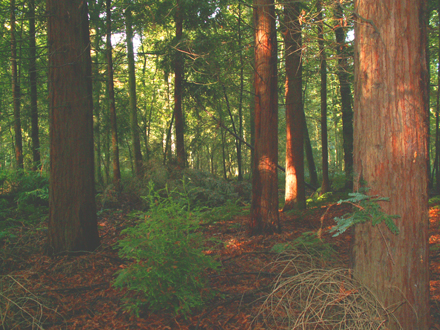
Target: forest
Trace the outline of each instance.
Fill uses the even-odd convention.
[[[311,329],[440,330],[440,0],[87,0],[0,0],[0,329]]]

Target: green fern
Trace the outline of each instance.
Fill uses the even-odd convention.
[[[393,220],[401,217],[397,215],[389,215],[382,211],[379,204],[376,202],[383,201],[389,201],[389,198],[377,196],[371,196],[364,194],[361,192],[349,193],[350,198],[343,200],[339,200],[336,204],[348,203],[353,205],[357,208],[354,212],[346,214],[341,217],[335,217],[336,226],[331,229],[330,232],[335,232],[334,237],[335,237],[343,233],[349,228],[357,224],[366,222],[371,220],[373,226],[384,222],[391,232],[398,235],[399,229]]]

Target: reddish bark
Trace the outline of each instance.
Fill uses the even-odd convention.
[[[278,138],[277,133],[278,122],[277,71],[277,38],[276,33],[274,4],[273,0],[254,0],[255,55],[255,147],[253,161],[252,195],[251,216],[249,227],[250,234],[272,233],[280,231],[278,207],[277,167],[278,157]]]
[[[302,68],[301,55],[302,45],[301,26],[299,20],[299,3],[295,3],[285,4],[285,22],[286,30],[284,37],[286,53],[285,57],[286,75],[286,81],[285,85],[286,93],[286,172],[285,203],[283,211],[291,210],[295,207],[299,209],[304,209],[306,205],[304,174],[304,146],[302,109]]]
[[[392,234],[383,223],[374,227],[369,222],[356,226],[353,250],[353,263],[354,275],[375,293],[384,306],[393,311],[388,321],[387,329],[428,329],[429,298],[428,239],[428,185],[427,165],[428,153],[427,144],[428,118],[425,106],[427,98],[426,29],[424,13],[425,1],[403,0],[397,2],[393,0],[357,0],[354,7],[358,17],[355,27],[355,47],[354,152],[355,190],[365,181],[369,188],[369,194],[389,197],[391,202],[381,204],[383,212],[402,216],[395,221],[400,231],[398,235]]]
[[[95,197],[93,141],[93,109],[89,29],[88,23],[87,2],[80,0],[47,0],[49,51],[49,91],[50,123],[50,192],[49,201],[50,205],[49,220],[49,252],[54,254],[71,251],[93,250],[99,246],[99,239],[97,225]]]

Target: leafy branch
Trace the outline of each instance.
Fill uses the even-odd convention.
[[[343,203],[351,204],[357,208],[354,212],[348,213],[340,217],[335,217],[336,226],[334,226],[329,232],[335,232],[334,237],[338,236],[343,233],[349,228],[357,224],[366,222],[371,220],[373,226],[384,222],[391,232],[398,235],[399,229],[393,220],[401,217],[398,215],[389,215],[381,210],[381,208],[378,202],[383,201],[389,201],[389,198],[385,197],[381,197],[377,195],[371,196],[364,194],[361,192],[349,193],[350,198],[344,200],[340,200],[335,204],[339,205]]]

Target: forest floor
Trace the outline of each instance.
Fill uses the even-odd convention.
[[[32,231],[32,235],[27,234],[30,228],[21,228],[15,240],[1,242],[0,269],[0,303],[0,324],[5,329],[39,329],[38,324],[45,329],[207,329],[271,329],[257,317],[261,309],[263,299],[258,299],[268,294],[270,285],[275,280],[268,267],[275,255],[269,251],[275,244],[291,242],[306,232],[317,232],[321,226],[321,218],[327,207],[315,207],[300,213],[280,214],[283,233],[274,235],[250,237],[246,234],[247,216],[240,216],[231,220],[203,226],[204,235],[225,242],[212,249],[212,253],[223,263],[221,271],[210,275],[210,284],[224,295],[207,304],[206,308],[187,317],[175,317],[169,313],[150,314],[146,312],[138,317],[132,316],[122,308],[121,299],[124,293],[112,287],[115,272],[126,264],[113,247],[122,229],[133,224],[126,215],[130,208],[128,203],[116,211],[100,214],[99,225],[102,246],[95,252],[76,256],[47,257],[44,253],[46,234],[44,228]],[[430,207],[431,281],[431,301],[432,329],[440,329],[440,209]],[[340,205],[331,208],[325,215],[323,240],[332,244],[337,253],[335,259],[328,262],[331,267],[348,267],[350,235],[344,234],[334,238],[327,230],[333,223],[333,218],[347,213],[347,206]]]

